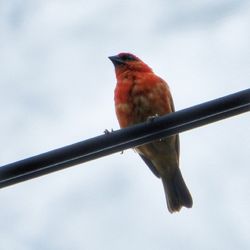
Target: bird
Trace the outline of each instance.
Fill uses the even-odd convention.
[[[109,58],[114,65],[117,82],[114,93],[115,110],[118,121],[121,128],[132,126],[136,124],[149,121],[153,122],[154,117],[165,115],[175,111],[173,100],[168,84],[161,78],[155,74],[151,68],[138,57],[131,53],[123,52]],[[182,176],[179,166],[179,158],[180,150],[179,135],[177,134],[142,145],[135,147],[135,150],[150,169],[154,175],[162,180],[166,199],[167,207],[170,213],[177,212],[183,207],[191,208],[193,204],[192,198]]]

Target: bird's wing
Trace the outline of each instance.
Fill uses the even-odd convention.
[[[174,112],[175,112],[175,109],[173,99],[171,95],[170,96],[170,103],[171,111]]]
[[[144,156],[145,155],[139,154],[140,156],[146,164],[150,169],[155,176],[159,178],[160,178],[160,174],[159,173],[151,161]]]
[[[179,160],[180,150],[180,144],[179,133],[178,135],[177,133],[176,138],[175,146],[178,157]],[[175,109],[173,99],[171,95],[170,98],[171,96],[170,100],[170,104],[172,112],[175,112]]]
[[[179,134],[176,135],[176,139],[175,146],[178,157],[178,161],[179,160],[180,150],[180,143]]]

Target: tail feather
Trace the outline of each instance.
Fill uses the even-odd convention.
[[[180,210],[182,206],[184,206],[188,208],[191,208],[193,203],[191,195],[184,181],[179,168],[176,168],[175,174],[169,177],[167,176],[163,176],[162,179],[163,184],[167,203],[168,209],[171,213],[176,212]]]

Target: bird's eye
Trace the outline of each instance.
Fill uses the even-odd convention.
[[[136,59],[133,55],[129,54],[124,54],[119,57],[124,61],[135,61]]]

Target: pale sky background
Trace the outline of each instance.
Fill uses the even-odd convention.
[[[167,80],[171,88],[177,110],[248,88],[250,84],[250,2],[245,0],[205,0],[201,1],[167,0],[128,0],[124,1],[106,0],[102,1],[70,0],[0,0],[0,112],[1,116],[0,131],[0,165],[2,165],[102,134],[105,129],[118,129],[113,102],[113,91],[116,83],[113,66],[107,57],[125,51],[133,52],[151,66],[158,75]],[[162,185],[134,152],[130,150],[76,166],[72,168],[0,190],[0,222],[0,250],[58,249],[117,250],[129,250],[227,249],[250,249],[250,153],[250,114],[245,114],[181,134],[181,170],[195,202],[192,209],[183,209],[178,214],[168,214]]]

